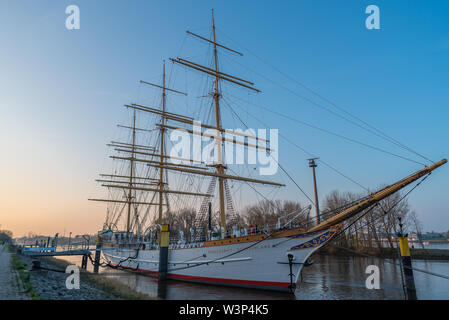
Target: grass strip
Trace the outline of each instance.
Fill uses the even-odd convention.
[[[34,300],[39,300],[39,296],[37,292],[31,283],[30,279],[30,275],[28,271],[28,264],[20,259],[20,258],[14,251],[14,250],[10,245],[9,250],[12,254],[11,255],[11,265],[13,269],[17,271],[19,278],[19,279],[22,284],[24,288],[26,293]]]

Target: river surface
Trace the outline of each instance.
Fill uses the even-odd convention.
[[[116,270],[109,268],[100,268],[100,273],[114,278],[129,286],[139,292],[164,299],[175,300],[203,299],[222,300],[258,299],[283,300],[318,300],[359,299],[364,300],[395,299],[400,300],[404,299],[404,291],[402,285],[402,279],[398,260],[371,258],[355,256],[316,255],[312,258],[314,264],[302,270],[302,279],[297,283],[298,287],[294,295],[281,293],[248,289],[224,287],[189,283],[169,280],[160,285],[156,278],[131,272]],[[418,299],[440,299],[449,300],[449,280],[424,273],[415,271],[414,273]],[[413,267],[435,273],[449,276],[449,261],[435,261],[413,260]],[[368,265],[375,265],[379,267],[380,279],[380,289],[367,289],[365,285],[366,278],[370,275],[365,272]],[[64,259],[80,266],[82,258],[76,257],[66,257]],[[93,266],[89,263],[88,270],[92,272]]]

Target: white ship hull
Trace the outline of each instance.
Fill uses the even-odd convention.
[[[340,228],[329,228],[316,232],[283,236],[269,237],[263,240],[235,243],[239,239],[248,240],[244,237],[222,240],[234,243],[228,244],[208,246],[204,243],[194,244],[199,247],[170,248],[169,253],[167,278],[177,280],[220,285],[254,288],[290,292],[294,292],[301,271],[309,256],[332,238]],[[104,255],[111,264],[154,276],[158,276],[159,264],[159,250],[146,250],[104,245],[103,250]],[[288,254],[292,255],[292,259],[289,263]]]

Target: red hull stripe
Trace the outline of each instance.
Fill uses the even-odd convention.
[[[234,279],[218,278],[202,277],[185,275],[173,274],[166,275],[169,277],[187,280],[191,280],[207,282],[223,283],[240,284],[256,286],[268,286],[283,287],[287,287],[291,284],[289,283],[278,282],[262,281],[242,280]]]
[[[253,286],[262,286],[283,287],[288,288],[291,284],[287,282],[257,281],[249,280],[218,278],[205,277],[185,275],[175,274],[168,273],[167,277],[175,279],[180,279],[185,280],[206,282],[219,283],[237,284]],[[120,266],[123,268],[135,270],[142,273],[146,273],[157,276],[159,272],[147,270],[141,269],[136,269],[128,267],[124,267]]]

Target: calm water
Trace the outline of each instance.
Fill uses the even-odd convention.
[[[302,279],[299,283],[295,295],[280,293],[246,289],[194,284],[168,280],[164,285],[159,285],[156,278],[124,271],[120,271],[108,268],[100,268],[101,273],[115,278],[139,292],[166,299],[186,300],[191,299],[269,299],[273,300],[280,299],[314,300],[325,299],[404,299],[400,270],[398,266],[392,264],[393,260],[387,260],[376,258],[333,256],[316,255],[313,259],[315,263],[311,266],[304,268],[302,274]],[[449,300],[449,280],[414,271],[418,299],[442,299]],[[449,276],[449,261],[424,261],[414,260],[413,267]],[[368,275],[365,271],[368,265],[378,265],[380,272],[380,290],[368,290],[365,286],[365,282]],[[66,260],[81,265],[81,258],[68,257]],[[89,264],[88,270],[92,271],[92,265]]]

